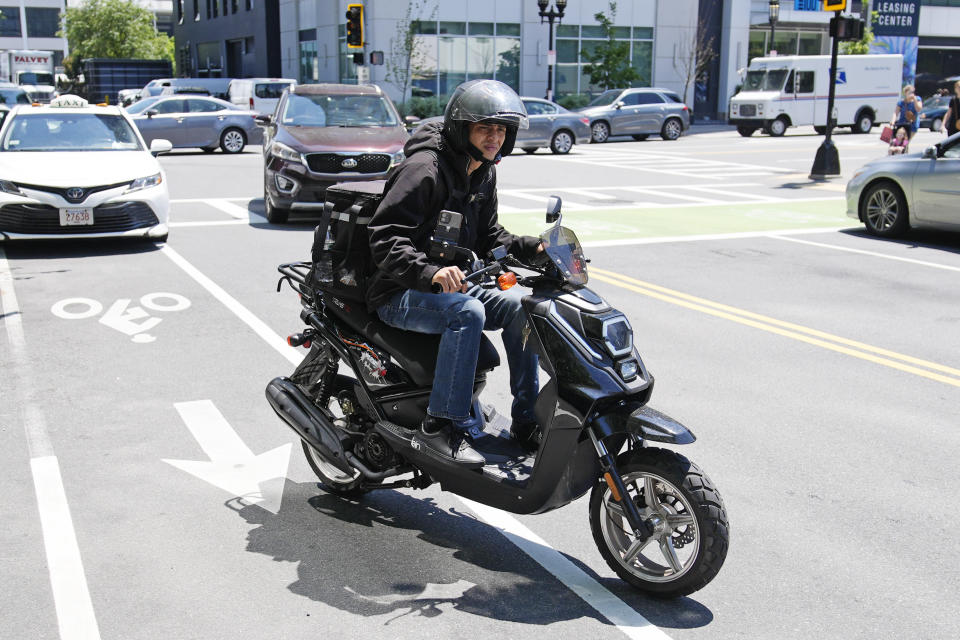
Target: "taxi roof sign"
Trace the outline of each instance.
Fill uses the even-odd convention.
[[[823,11],[841,11],[846,10],[847,6],[847,0],[823,0]]]
[[[78,96],[70,94],[65,94],[56,97],[50,101],[49,106],[53,107],[70,108],[80,108],[90,106],[87,100]]]

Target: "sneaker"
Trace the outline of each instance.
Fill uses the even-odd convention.
[[[525,450],[530,454],[538,450],[542,439],[542,431],[536,421],[522,421],[514,420],[511,425],[510,432],[511,439],[519,444]]]
[[[428,416],[424,421],[419,434],[415,437],[430,453],[465,466],[477,468],[481,467],[486,463],[486,459],[472,447],[470,437],[463,432],[453,428],[451,421]]]

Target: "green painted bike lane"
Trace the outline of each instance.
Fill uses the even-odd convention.
[[[827,228],[846,228],[857,226],[857,222],[847,217],[844,198],[838,197],[794,201],[658,207],[578,209],[564,212],[563,224],[575,231],[582,242],[594,242],[677,236],[796,230]],[[511,233],[537,235],[544,229],[544,214],[535,212],[502,213],[499,220]]]

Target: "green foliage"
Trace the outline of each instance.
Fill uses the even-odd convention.
[[[627,87],[641,78],[636,69],[631,66],[629,42],[617,41],[614,30],[614,21],[616,14],[616,2],[609,2],[610,19],[603,12],[599,12],[594,15],[595,20],[601,25],[608,39],[599,43],[590,51],[585,49],[581,51],[581,58],[590,64],[584,64],[583,71],[590,76],[590,84],[596,85],[605,90],[609,89]]]
[[[874,11],[870,11],[870,4],[869,0],[864,0],[864,9],[861,15],[866,14],[870,16],[870,19],[866,21],[862,38],[857,41],[840,42],[839,47],[839,53],[845,55],[865,55],[869,53],[871,43],[875,39],[872,29],[872,22],[878,17],[878,12]]]
[[[569,94],[562,97],[557,100],[558,104],[566,109],[573,110],[586,106],[590,100],[590,96],[586,94]]]
[[[437,97],[413,97],[406,103],[402,106],[401,111],[404,116],[409,115],[413,115],[421,118],[425,118],[442,115],[450,96],[445,95]]]
[[[154,16],[150,11],[129,0],[87,0],[78,7],[67,8],[65,14],[65,29],[57,34],[67,38],[71,53],[69,62],[65,61],[65,68],[78,70],[80,61],[87,58],[129,58],[174,60],[174,40],[167,35],[158,33],[154,25]]]

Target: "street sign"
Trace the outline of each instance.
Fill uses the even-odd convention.
[[[556,65],[556,50],[547,50],[547,65]]]
[[[822,0],[795,0],[794,10],[799,11],[821,11]]]
[[[357,75],[357,79],[359,84],[369,84],[370,80],[370,71],[369,67],[365,66],[356,66]]]

